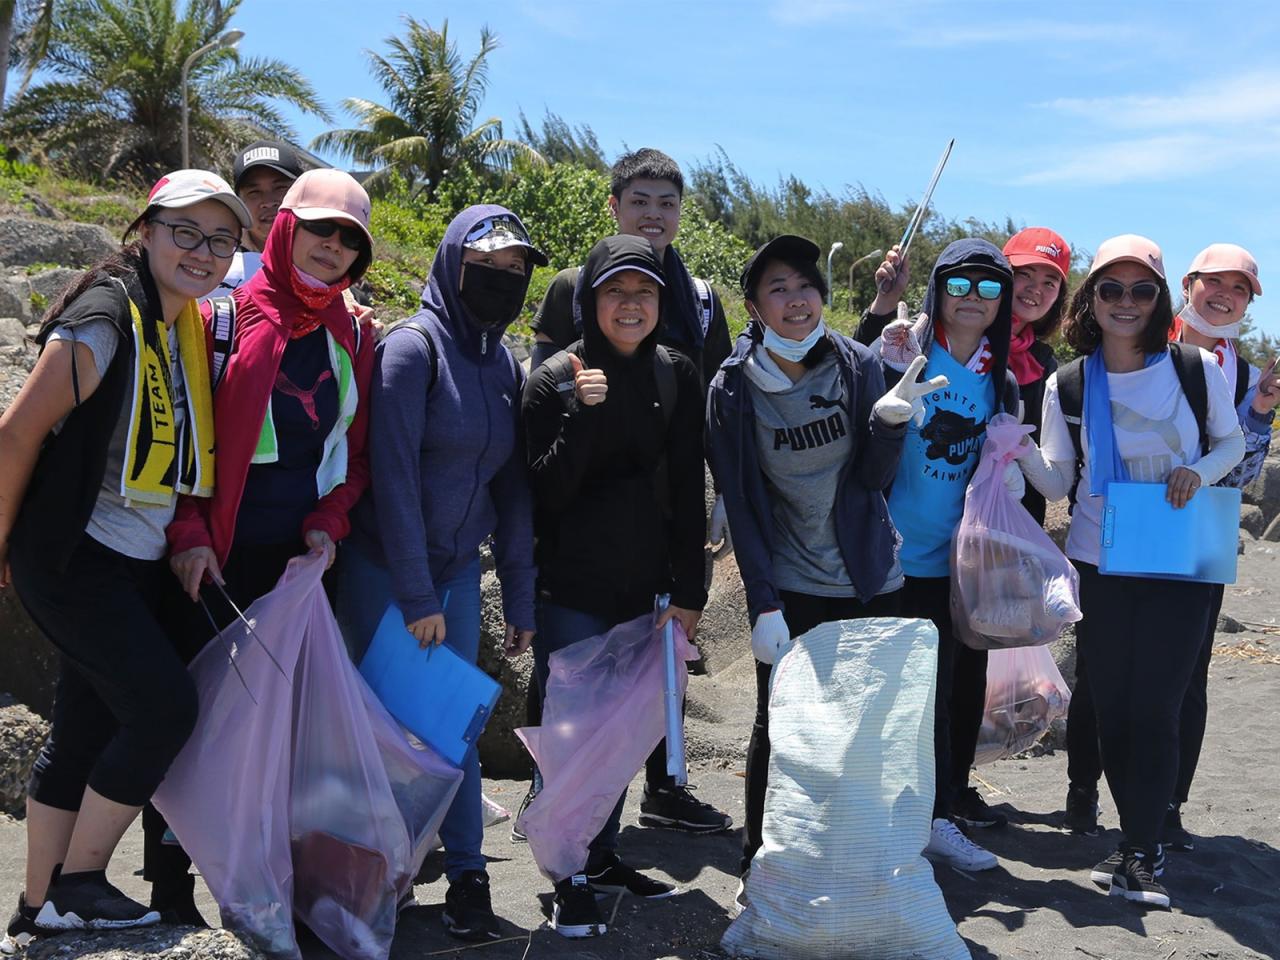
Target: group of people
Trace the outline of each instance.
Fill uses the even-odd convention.
[[[1240,247],[1216,243],[1198,256],[1181,283],[1187,305],[1176,315],[1159,247],[1131,234],[1102,242],[1082,286],[1069,299],[1070,248],[1054,231],[1029,227],[1000,248],[975,237],[952,242],[934,264],[919,318],[898,318],[911,267],[894,248],[876,272],[878,293],[852,338],[826,327],[819,247],[801,236],[776,236],[753,254],[740,275],[749,324],[733,344],[718,295],[687,270],[675,246],[684,185],[678,165],[656,149],[629,152],[614,165],[609,203],[619,229],[553,280],[537,313],[531,370],[516,361],[502,337],[525,308],[533,268],[548,264],[514,210],[474,205],[453,218],[435,255],[418,314],[381,330],[353,293],[374,258],[368,194],[346,172],[309,168],[288,144],[262,140],[238,153],[231,185],[209,171],[178,170],[157,182],[118,253],[86,272],[50,308],[39,331],[40,359],[0,423],[0,573],[63,658],[49,734],[30,778],[26,880],[6,943],[61,929],[110,929],[173,920],[200,924],[188,859],[148,801],[197,721],[198,703],[185,665],[304,552],[327,557],[326,588],[355,663],[392,602],[419,645],[445,644],[475,663],[481,632],[480,545],[492,541],[509,657],[534,649],[529,715],[535,723],[552,652],[669,603],[658,615],[694,638],[706,598],[704,464],[716,484],[709,539],[732,542],[745,589],[757,681],[757,710],[747,754],[743,878],[761,844],[768,771],[770,671],[791,639],[826,621],[872,616],[926,617],[938,627],[934,810],[926,855],[969,871],[997,864],[967,833],[1005,822],[968,783],[985,698],[986,655],[957,642],[949,604],[950,544],[991,416],[1005,411],[1036,426],[1004,481],[1041,522],[1047,500],[1074,499],[1066,552],[1080,572],[1082,606],[1066,826],[1096,834],[1098,781],[1106,774],[1124,841],[1091,875],[1116,896],[1166,906],[1164,846],[1191,847],[1180,820],[1204,727],[1207,666],[1221,587],[1098,574],[1099,496],[1109,478],[1163,483],[1178,508],[1207,483],[1246,483],[1261,466],[1280,389],[1275,373],[1243,365],[1233,344],[1247,306],[1261,291],[1255,260]],[[478,942],[498,937],[484,860],[480,762],[473,750],[441,830],[448,884],[442,921],[453,936]],[[552,926],[569,938],[605,933],[596,891],[666,898],[675,888],[628,866],[617,851],[622,797],[577,871],[555,882]],[[696,833],[725,832],[733,820],[667,776],[661,745],[647,765],[641,823]],[[142,810],[151,904],[139,904],[108,883],[105,871],[120,837]],[[1058,367],[1048,340],[1059,329],[1083,359]]]

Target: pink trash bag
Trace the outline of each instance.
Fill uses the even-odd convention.
[[[663,639],[651,613],[611,628],[607,633],[580,641],[551,654],[541,725],[515,730],[538,765],[545,786],[517,819],[541,872],[555,883],[583,869],[590,845],[631,780],[665,734]],[[682,697],[687,684],[686,662],[700,658],[677,622],[674,629],[678,686]]]
[[[988,656],[987,688],[984,712],[975,757],[975,764],[984,764],[1014,756],[1029,749],[1042,738],[1056,719],[1066,717],[1071,694],[1047,646],[991,650]]]
[[[1003,475],[1023,436],[1033,431],[1008,414],[998,414],[990,420],[980,461],[966,492],[963,516],[953,539],[950,602],[955,632],[966,645],[979,650],[1041,645],[1057,639],[1066,625],[1080,620],[1078,575],[1068,559],[1003,484]]]
[[[295,913],[340,957],[383,960],[389,955],[398,900],[409,889],[461,779],[461,773],[425,746],[412,743],[378,702],[350,662],[321,584],[323,556],[292,560],[275,588],[245,611],[253,632],[238,621],[209,643],[190,667],[199,695],[200,713],[195,730],[153,799],[201,873],[219,905],[224,926],[241,933],[268,954],[301,960],[292,923]]]

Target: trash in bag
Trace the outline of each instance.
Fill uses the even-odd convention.
[[[934,791],[933,733],[938,641],[935,625],[923,619],[870,618],[822,624],[797,638],[772,670],[768,720],[771,745],[761,847],[752,861],[745,888],[746,908],[725,932],[720,945],[732,955],[787,960],[919,960],[968,960],[969,956],[922,852],[930,837]]]
[[[292,560],[274,590],[256,601],[190,664],[201,707],[195,730],[153,799],[202,874],[220,909],[223,923],[272,956],[300,958],[293,926],[295,913],[339,956],[361,960],[384,960],[389,954],[398,899],[408,890],[458,786],[462,774],[425,746],[412,743],[376,700],[350,662],[321,584],[325,558],[318,556]]]
[[[974,763],[983,764],[1014,756],[1029,749],[1042,738],[1056,719],[1066,717],[1071,695],[1048,646],[992,650],[988,655],[986,698]]]
[[[1045,644],[1057,639],[1066,625],[1080,620],[1078,575],[1068,559],[1003,483],[1003,474],[1023,436],[1034,429],[1008,414],[998,414],[989,421],[980,462],[966,492],[963,516],[953,539],[950,601],[955,633],[968,647],[982,650]]]
[[[544,787],[516,820],[542,873],[554,882],[580,871],[586,863],[588,846],[602,828],[621,795],[665,733],[663,640],[653,614],[646,614],[595,637],[585,639],[552,653],[541,726],[520,728],[515,731],[538,764]],[[686,662],[699,658],[677,623],[674,631],[677,656],[677,683],[682,696],[687,684]]]

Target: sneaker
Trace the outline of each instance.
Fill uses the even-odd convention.
[[[195,877],[188,872],[177,876],[158,878],[153,881],[149,908],[160,913],[163,922],[171,924],[191,926],[203,929],[209,929],[209,925],[196,906],[194,898]]]
[[[1114,873],[1110,887],[1109,895],[1153,906],[1168,908],[1171,904],[1167,890],[1155,879],[1157,875],[1153,869],[1154,858],[1147,852],[1138,848],[1128,847],[1123,851],[1120,866]]]
[[[527,836],[519,827],[520,818],[534,798],[537,794],[537,792],[532,784],[520,804],[516,815],[512,820],[512,825],[510,833],[511,842],[516,843],[527,843]]]
[[[638,822],[644,826],[672,829],[696,833],[715,833],[728,830],[733,825],[732,817],[695,797],[690,786],[668,786],[652,787],[646,784],[640,807]]]
[[[602,893],[616,894],[624,891],[645,899],[662,899],[675,895],[678,891],[675,886],[649,877],[626,865],[615,855],[609,863],[601,869],[587,873],[587,879],[593,889]]]
[[[105,870],[81,872],[62,876],[59,866],[54,872],[45,900],[36,917],[36,926],[43,930],[97,930],[120,929],[153,925],[161,920],[160,913],[128,897],[107,880]]]
[[[484,871],[472,870],[465,872],[448,887],[442,919],[446,932],[458,939],[474,942],[498,939],[500,935],[496,918],[492,909],[488,875]]]
[[[749,899],[747,893],[746,886],[749,876],[749,871],[743,874],[739,881],[737,889],[731,907],[731,914],[735,919],[743,913],[747,908],[749,904]]]
[[[991,809],[975,787],[966,787],[957,794],[952,803],[952,816],[970,828],[1004,828],[1009,820],[1006,815]]]
[[[924,856],[964,871],[979,871],[997,867],[998,861],[995,855],[969,840],[951,820],[942,818],[933,819],[930,839],[923,851]]]
[[[1110,888],[1114,875],[1121,867],[1123,860],[1123,851],[1118,849],[1098,864],[1091,870],[1090,878],[1093,882],[1103,888]],[[1153,867],[1153,875],[1158,878],[1163,874],[1166,860],[1162,843],[1157,848],[1157,852]]]
[[[594,892],[585,874],[579,873],[556,883],[553,903],[552,928],[566,938],[583,938],[605,934],[607,927],[600,914]]]
[[[4,936],[0,941],[0,956],[12,956],[24,949],[31,943],[40,931],[36,924],[37,908],[29,907],[26,902],[25,894],[20,894],[17,907],[7,926]]]
[[[1063,826],[1072,833],[1091,837],[1099,835],[1098,817],[1099,812],[1097,788],[1087,788],[1070,786],[1067,794]]]
[[[1162,832],[1162,844],[1176,851],[1189,852],[1194,850],[1194,838],[1184,827],[1182,823],[1179,803],[1169,803]]]

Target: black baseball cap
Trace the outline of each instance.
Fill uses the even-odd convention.
[[[271,140],[261,140],[251,143],[238,151],[233,167],[233,186],[238,191],[245,173],[255,167],[266,166],[294,180],[313,165],[304,161],[300,151],[286,142]]]
[[[749,296],[759,278],[760,273],[768,262],[775,259],[797,261],[817,264],[821,253],[819,247],[812,240],[796,235],[781,235],[770,240],[756,250],[744,267],[740,277],[740,283],[743,294]]]

